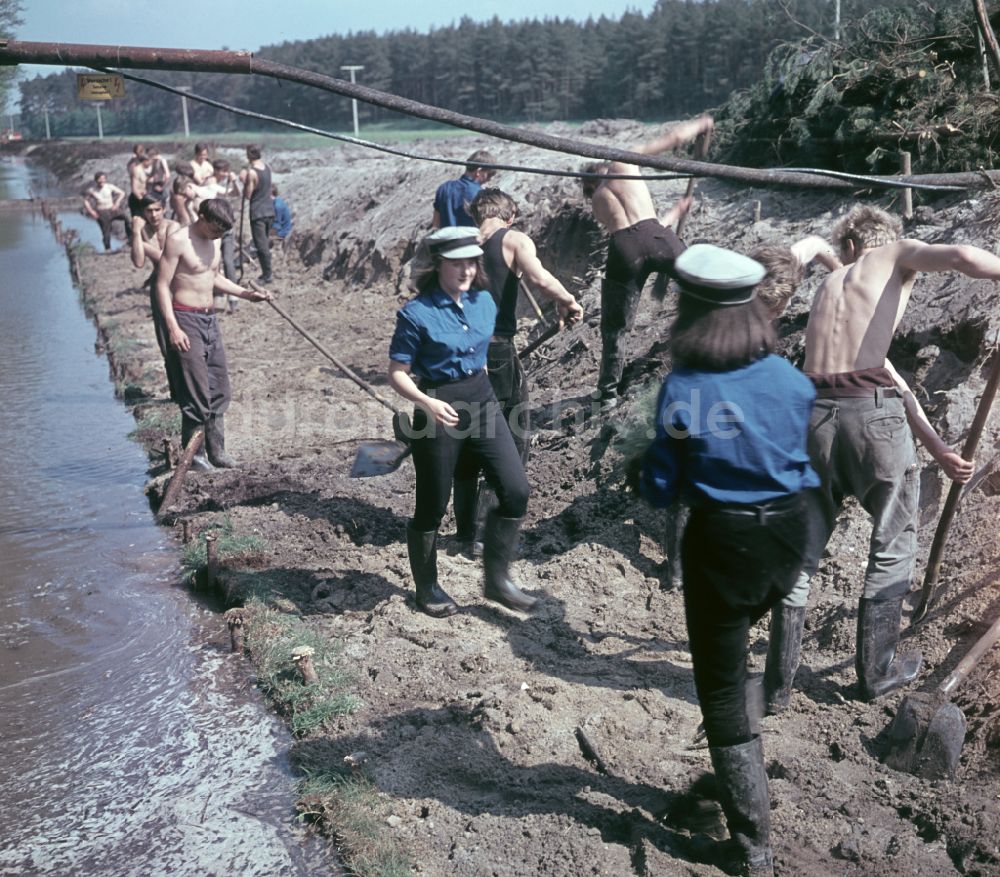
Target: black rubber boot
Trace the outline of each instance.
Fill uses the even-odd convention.
[[[621,351],[621,332],[615,333],[602,333],[602,351],[597,386],[596,397],[603,410],[617,406],[619,385],[624,371],[625,359]]]
[[[789,705],[794,676],[799,664],[806,607],[789,607],[779,604],[772,608],[768,650],[764,676],[764,689],[765,711],[766,715],[774,715],[784,710]]]
[[[220,468],[236,468],[239,464],[225,451],[224,415],[212,415],[205,424],[205,447],[208,459],[213,466]]]
[[[474,478],[456,478],[453,485],[453,503],[456,526],[455,546],[453,551],[449,551],[450,554],[460,554],[471,559],[481,557],[483,548],[481,540],[477,540],[478,516],[480,481],[478,476]]]
[[[418,607],[428,615],[439,618],[454,615],[458,609],[456,604],[437,583],[437,531],[419,531],[407,526],[407,543],[410,566],[416,588],[416,602]]]
[[[856,650],[856,669],[863,699],[869,701],[879,698],[913,681],[919,673],[922,663],[922,654],[918,651],[912,651],[900,656],[895,653],[899,644],[903,597],[881,601],[864,598],[859,602]]]
[[[483,558],[485,575],[484,586],[484,596],[488,599],[499,603],[514,611],[531,612],[538,600],[523,593],[511,579],[509,566],[516,552],[522,519],[501,517],[495,510],[489,513],[485,526]]]
[[[215,467],[210,463],[205,454],[205,449],[207,442],[207,434],[208,430],[206,424],[205,429],[205,439],[202,446],[193,458],[190,468],[193,471],[212,471]],[[194,432],[203,425],[187,417],[182,416],[182,425],[181,436],[182,448],[186,449]]]
[[[773,858],[770,840],[770,804],[761,738],[757,736],[749,742],[728,747],[710,747],[710,754],[717,781],[719,797],[732,841],[734,865],[743,877],[773,877]]]

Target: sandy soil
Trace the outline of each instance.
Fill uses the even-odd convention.
[[[541,609],[528,619],[483,602],[479,564],[440,553],[441,581],[463,608],[453,619],[435,620],[415,611],[403,538],[414,486],[410,463],[382,479],[352,480],[348,475],[359,440],[391,437],[389,412],[344,378],[267,305],[245,305],[222,319],[236,397],[227,418],[229,446],[244,468],[190,477],[179,515],[202,527],[226,513],[238,528],[266,538],[266,564],[284,594],[275,604],[340,644],[342,658],[354,671],[361,708],[295,744],[302,766],[340,769],[348,753],[367,752],[366,770],[393,814],[386,824],[426,875],[716,875],[714,839],[726,835],[710,784],[708,750],[691,747],[700,718],[694,694],[681,597],[665,576],[662,516],[622,489],[612,440],[630,407],[602,416],[585,399],[595,380],[600,347],[597,293],[604,241],[572,182],[505,172],[496,182],[519,199],[543,259],[580,297],[588,314],[584,325],[543,347],[529,362],[535,433],[529,475],[534,488],[517,572],[525,589],[541,597]],[[854,505],[842,518],[812,590],[802,665],[789,711],[764,721],[777,873],[784,875],[1000,875],[1000,648],[990,652],[954,698],[970,722],[956,781],[927,781],[885,767],[886,731],[904,693],[868,705],[855,698],[854,630],[870,527]],[[429,223],[434,187],[452,173],[438,165],[402,161],[351,147],[268,156],[297,219],[293,245],[276,263],[281,304],[322,343],[385,392],[386,352],[410,254]],[[983,359],[1000,326],[993,285],[945,274],[920,280],[892,353],[897,365],[925,391],[928,413],[954,443],[960,444],[985,380]],[[905,644],[923,649],[925,669],[915,689],[931,691],[1000,613],[996,488],[987,478],[961,505],[942,570],[945,598]],[[826,232],[849,203],[825,194],[739,189],[705,182],[686,235],[745,249],[758,242]],[[136,416],[164,403],[165,391],[140,273],[121,254],[83,258],[99,325],[133,339],[133,350],[116,358],[117,379],[146,393]],[[929,241],[967,241],[993,248],[1000,197],[993,194],[924,207],[910,233]],[[630,344],[633,361],[626,374],[632,397],[662,376],[669,310],[645,298]],[[924,452],[921,569],[947,486]],[[799,356],[814,276],[783,322],[784,350]],[[596,125],[589,134],[624,145],[648,134],[635,124]],[[560,157],[505,145],[503,161],[559,166]],[[469,137],[418,146],[462,158],[480,144]],[[762,671],[767,640],[766,622],[751,634],[751,669]],[[992,419],[981,444],[980,462],[994,455],[1000,422]],[[654,194],[665,205],[684,185],[655,183]],[[527,340],[540,329],[526,308],[522,326]],[[585,756],[580,731],[600,757]],[[762,220],[753,222],[753,201],[760,200]]]

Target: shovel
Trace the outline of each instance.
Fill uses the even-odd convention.
[[[331,353],[304,329],[273,299],[269,299],[268,304],[347,377],[393,413],[392,423],[395,442],[386,440],[366,443],[359,446],[350,474],[352,478],[379,476],[395,471],[410,454],[409,438],[412,433],[409,416],[390,402],[371,385]],[[256,282],[250,281],[249,286],[258,291],[264,291]]]
[[[925,779],[954,779],[966,733],[966,719],[961,710],[947,699],[957,689],[984,655],[1000,638],[1000,618],[975,644],[948,677],[931,693],[906,695],[888,729],[890,749],[883,761],[893,769],[908,772]]]

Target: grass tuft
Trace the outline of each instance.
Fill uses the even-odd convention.
[[[253,534],[237,534],[230,515],[225,515],[220,523],[209,526],[198,534],[197,538],[185,546],[182,555],[182,565],[187,572],[194,573],[204,564],[206,556],[205,538],[210,531],[217,531],[218,540],[216,545],[217,557],[220,563],[240,557],[248,557],[262,552],[266,546],[265,540]]]

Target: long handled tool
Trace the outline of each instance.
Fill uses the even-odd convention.
[[[699,135],[694,151],[694,158],[700,161],[706,157],[711,141],[711,131],[709,130]],[[679,218],[677,226],[676,233],[679,238],[683,238],[683,233],[687,218],[688,213],[687,211]],[[693,194],[695,186],[695,177],[688,177],[688,180],[684,198],[690,198]]]
[[[268,304],[347,377],[393,413],[393,429],[396,440],[371,442],[360,445],[350,475],[354,477],[368,477],[386,474],[396,470],[411,452],[408,442],[410,432],[408,415],[390,402],[369,383],[355,373],[352,369],[331,353],[323,345],[301,326],[273,299],[269,299]],[[250,280],[250,287],[261,292],[263,287]]]
[[[962,494],[963,485],[953,482],[949,491],[930,551],[919,603],[911,618],[911,625],[919,623],[926,615],[929,608],[935,599],[935,585],[939,576],[943,553],[952,521]],[[986,386],[984,390],[962,451],[962,457],[967,460],[972,460],[992,407],[1000,382],[1000,353],[994,351],[994,362]]]
[[[966,719],[961,710],[948,700],[986,653],[1000,638],[1000,618],[974,645],[948,677],[930,694],[912,694],[905,697],[888,730],[890,749],[883,761],[894,769],[906,771],[926,779],[954,778],[966,732]]]

